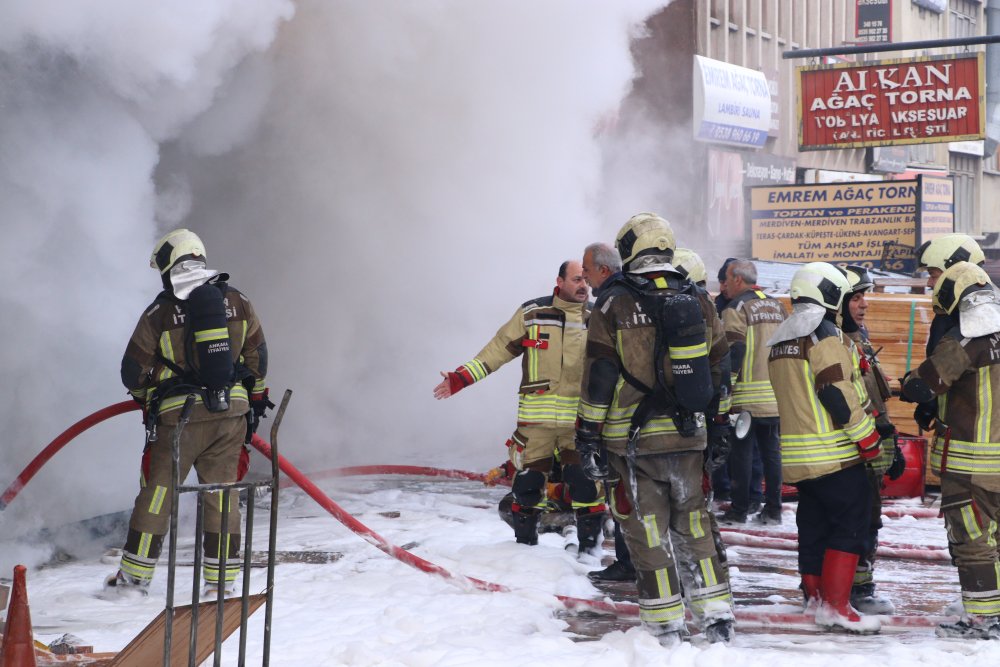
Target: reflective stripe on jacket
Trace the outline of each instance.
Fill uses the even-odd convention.
[[[931,455],[931,467],[937,474],[941,474],[944,443],[948,442],[946,470],[950,473],[975,475],[992,478],[987,481],[990,487],[1000,491],[1000,402],[993,394],[1000,386],[1000,333],[974,338],[962,338],[957,327],[947,333],[936,346],[932,355],[919,366],[908,381],[918,378],[939,395],[939,413],[951,432],[948,438],[940,436],[935,439]]]
[[[556,295],[532,300],[522,305],[472,361],[464,364],[474,381],[478,382],[518,356],[522,357],[522,374],[519,390],[518,423],[572,427],[576,419],[590,304],[565,301]]]
[[[816,478],[861,463],[857,444],[874,430],[874,422],[862,407],[868,400],[860,381],[860,373],[842,337],[842,332],[830,322],[824,321],[812,335],[777,343],[770,351],[769,369],[780,416],[780,433],[783,479],[789,483]],[[831,384],[842,396],[849,411],[849,417],[844,425],[836,423],[817,395],[817,390]]]
[[[734,352],[741,346],[746,346],[741,359],[734,358],[731,370],[733,374],[731,408],[735,414],[746,410],[756,417],[774,417],[778,415],[777,406],[771,384],[768,369],[769,348],[766,343],[787,315],[783,305],[776,299],[769,297],[760,290],[748,290],[731,301],[722,312],[722,320],[729,345]]]
[[[141,317],[130,339],[123,357],[121,374],[123,383],[134,397],[149,406],[158,388],[166,382],[176,381],[177,374],[172,366],[187,370],[190,363],[185,337],[185,308],[183,303],[167,293],[161,293]],[[257,316],[248,298],[233,287],[226,285],[224,297],[230,346],[235,362],[242,364],[254,379],[253,392],[262,392],[266,386],[267,358],[266,342]],[[187,395],[187,391],[162,398],[158,414],[167,422],[176,421]],[[230,410],[222,414],[232,416],[246,413],[250,407],[247,389],[237,382],[230,391]],[[211,413],[203,408],[201,397],[196,393],[196,408],[192,415],[192,421],[210,418]]]
[[[620,454],[625,454],[631,418],[645,394],[642,390],[626,380],[626,374],[648,387],[656,387],[654,356],[656,325],[642,309],[635,295],[628,286],[618,284],[601,293],[590,320],[579,411],[579,418],[600,425],[604,442],[610,450]],[[699,451],[705,448],[706,439],[704,427],[699,427],[693,437],[685,437],[679,434],[671,417],[654,415],[642,428],[638,443],[639,455],[677,451]],[[696,292],[706,324],[706,345],[715,383],[719,386],[719,365],[730,353],[722,325],[712,302],[704,292]],[[678,289],[662,288],[655,291],[665,296],[678,293]],[[673,384],[673,377],[667,372],[667,384]]]

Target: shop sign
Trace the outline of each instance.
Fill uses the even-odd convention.
[[[708,142],[748,147],[759,147],[765,144],[771,124],[771,97],[767,79],[761,72],[696,55],[693,68],[694,88],[693,100],[694,108],[694,135],[697,140]]]
[[[985,135],[984,93],[985,89],[983,53],[969,55],[890,60],[861,64],[840,64],[798,68],[797,87],[800,150],[811,150],[974,140],[983,139]]]
[[[856,37],[858,42],[869,43],[884,43],[892,41],[891,31],[892,11],[890,0],[856,0]]]
[[[885,147],[875,147],[868,149],[869,153],[868,160],[868,168],[872,171],[882,173],[902,173],[907,169],[908,163],[908,156],[906,147],[898,147],[889,146]]]
[[[946,176],[934,176],[920,175],[919,180],[920,186],[918,192],[918,208],[920,216],[920,243],[945,234],[954,233],[954,185],[952,179]]]
[[[901,244],[912,248],[916,245],[918,181],[881,181],[816,185],[764,186],[751,188],[751,244],[753,257],[764,260],[799,262],[825,261],[877,267],[881,265],[884,245],[888,242]]]

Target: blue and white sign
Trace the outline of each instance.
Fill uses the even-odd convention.
[[[707,142],[748,147],[761,147],[766,143],[771,122],[771,96],[766,76],[761,72],[696,55],[693,69],[694,91],[694,134],[696,139]]]

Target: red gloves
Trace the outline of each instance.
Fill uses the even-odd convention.
[[[459,367],[453,372],[447,372],[450,393],[453,395],[462,389],[474,383],[474,379],[468,370],[464,365]]]
[[[870,433],[857,443],[860,455],[863,460],[870,460],[876,457],[880,454],[879,442],[881,438],[877,430],[873,429]]]

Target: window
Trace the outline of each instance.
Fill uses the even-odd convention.
[[[976,188],[978,157],[966,155],[959,153],[950,153],[949,170],[954,182],[954,206],[955,231],[971,234],[977,233],[976,216]]]
[[[981,5],[977,0],[950,0],[949,10],[950,36],[956,38],[978,36],[980,32],[978,26],[978,22]]]

